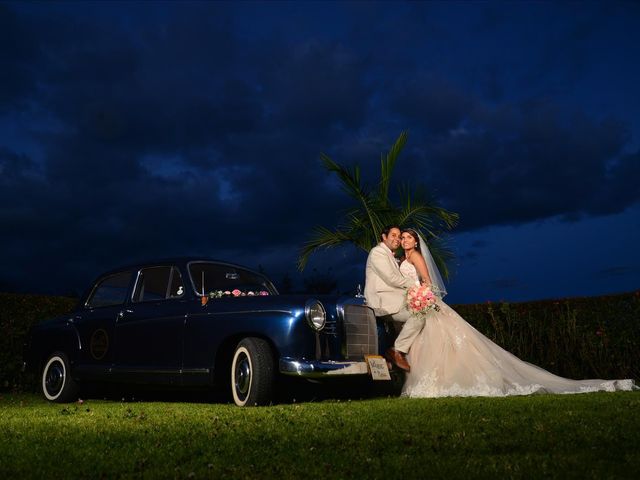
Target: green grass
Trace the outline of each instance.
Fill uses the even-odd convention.
[[[0,478],[444,478],[478,477],[635,478],[640,466],[640,391],[557,396],[551,395],[491,399],[483,398],[410,399],[384,398],[350,401],[339,400],[243,409],[231,405],[181,402],[125,402],[93,400],[68,405],[50,404],[33,395],[5,395],[0,398]]]

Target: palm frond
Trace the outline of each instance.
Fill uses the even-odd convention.
[[[342,189],[349,195],[359,200],[362,198],[367,196],[361,184],[359,167],[357,166],[350,170],[334,162],[328,155],[321,153],[320,158],[326,169],[336,174],[340,180]]]
[[[298,261],[298,268],[302,271],[308,262],[310,255],[318,250],[332,248],[348,242],[352,242],[353,238],[348,235],[349,234],[339,229],[333,230],[333,231],[321,226],[315,228],[311,239],[304,244],[301,250]]]
[[[346,243],[350,243],[367,252],[379,242],[379,236],[385,226],[392,224],[417,228],[429,243],[431,252],[444,278],[449,277],[448,261],[454,257],[442,236],[457,225],[458,214],[440,207],[437,202],[422,190],[412,191],[408,185],[400,187],[401,205],[394,205],[389,196],[392,174],[398,159],[407,141],[407,133],[403,130],[386,155],[381,155],[380,176],[376,190],[362,184],[359,167],[347,168],[337,163],[324,153],[319,156],[326,170],[337,175],[343,190],[357,203],[348,210],[335,230],[324,227],[316,227],[309,241],[304,244],[299,254],[298,267],[302,272],[308,262],[310,255],[319,250],[330,248]]]
[[[374,229],[380,228],[380,221],[376,213],[375,205],[375,201],[361,184],[360,177],[360,170],[358,166],[354,167],[351,171],[332,160],[328,155],[321,153],[320,157],[324,165],[329,171],[337,174],[341,182],[343,190],[349,195],[358,201],[364,215],[369,218],[370,223]]]
[[[398,158],[406,143],[408,136],[407,132],[403,130],[385,157],[381,157],[381,173],[379,185],[379,190],[378,197],[388,203],[389,190],[393,171]]]
[[[428,230],[432,235],[436,235],[442,231],[452,230],[457,224],[459,219],[459,215],[444,208],[437,205],[436,201],[428,196],[423,190],[416,190],[414,193],[406,183],[399,188],[402,204],[399,214],[399,219],[400,225],[418,227],[422,230]]]

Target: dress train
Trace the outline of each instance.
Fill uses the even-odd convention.
[[[427,315],[424,328],[414,342],[408,354],[411,371],[407,376],[401,395],[411,397],[484,396],[527,395],[537,393],[550,393],[565,394],[603,391],[632,390],[636,388],[632,379],[616,380],[572,380],[555,375],[539,367],[519,359],[484,336],[441,300],[439,300],[440,311],[431,310]],[[415,268],[407,262],[403,262],[400,267],[403,274],[417,279]]]

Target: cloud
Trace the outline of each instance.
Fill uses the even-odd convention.
[[[525,286],[521,280],[516,278],[502,278],[489,281],[489,284],[495,288],[501,290],[523,288],[521,287]]]
[[[30,34],[28,26],[21,22],[13,11],[8,5],[0,4],[0,69],[3,73],[0,79],[0,114],[12,108],[25,108],[25,99],[36,87],[36,79],[32,70],[33,64],[39,59],[40,53],[36,40]]]
[[[323,131],[338,126],[357,129],[363,122],[370,93],[370,89],[364,81],[364,62],[353,52],[339,44],[310,42],[295,47],[291,53],[284,53],[277,67],[265,75],[267,82],[266,94],[272,105],[276,105],[275,116],[276,121],[285,128],[294,124],[296,129],[305,128],[317,129]]]
[[[493,109],[477,100],[464,119],[454,102],[450,118],[459,118],[459,124],[442,123],[456,129],[432,133],[415,154],[413,169],[418,172],[424,171],[425,183],[431,183],[444,204],[461,214],[460,228],[466,230],[494,224],[516,224],[558,216],[568,219],[582,215],[600,215],[620,212],[640,200],[640,193],[633,179],[639,164],[637,153],[629,155],[623,153],[629,142],[629,128],[625,123],[611,119],[597,121],[579,111],[571,111],[546,101],[528,101]],[[426,120],[418,125],[418,132],[431,132],[430,123]],[[421,105],[416,103],[414,110],[418,111]]]
[[[417,124],[423,127],[432,134],[441,134],[459,128],[472,110],[474,101],[469,94],[445,79],[437,78],[429,74],[412,77],[408,82],[403,79],[393,96],[391,101],[393,110],[398,114],[406,118],[409,122]]]
[[[409,129],[409,142],[396,171],[396,181],[407,179],[433,190],[448,209],[460,212],[463,231],[498,224],[515,224],[557,216],[569,218],[618,212],[638,201],[639,152],[629,148],[632,126],[616,118],[598,117],[538,93],[545,81],[531,77],[524,96],[516,94],[511,70],[516,64],[519,78],[526,69],[507,51],[502,58],[473,58],[468,69],[464,55],[468,37],[443,27],[442,6],[411,6],[374,24],[376,36],[364,27],[387,11],[379,5],[364,18],[361,5],[331,5],[342,23],[319,27],[308,17],[304,29],[272,33],[271,25],[230,4],[159,4],[151,9],[134,4],[42,5],[0,3],[0,71],[5,72],[0,90],[0,125],[12,125],[18,135],[0,134],[0,221],[7,232],[0,240],[5,271],[0,281],[18,288],[46,288],[34,279],[47,277],[47,285],[77,285],[102,269],[137,258],[194,253],[230,259],[256,267],[259,262],[278,277],[292,268],[298,249],[315,225],[334,225],[349,202],[317,159],[322,151],[344,164],[361,164],[365,181],[376,178],[380,158],[402,130]],[[345,279],[361,270],[362,257],[344,256],[333,272]],[[304,10],[278,10],[278,25],[285,25]],[[509,21],[487,12],[485,20],[506,29]],[[563,56],[547,64],[556,69]],[[397,25],[410,22],[401,33]]]
[[[598,278],[613,278],[623,276],[629,276],[633,275],[637,276],[640,272],[640,267],[636,266],[623,266],[620,265],[616,266],[612,266],[602,269],[598,270],[594,272],[594,276]]]

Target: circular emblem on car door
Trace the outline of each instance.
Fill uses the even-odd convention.
[[[92,357],[97,360],[101,360],[106,354],[108,350],[109,346],[109,338],[107,332],[103,329],[99,329],[94,331],[91,337],[90,342],[90,352]]]

